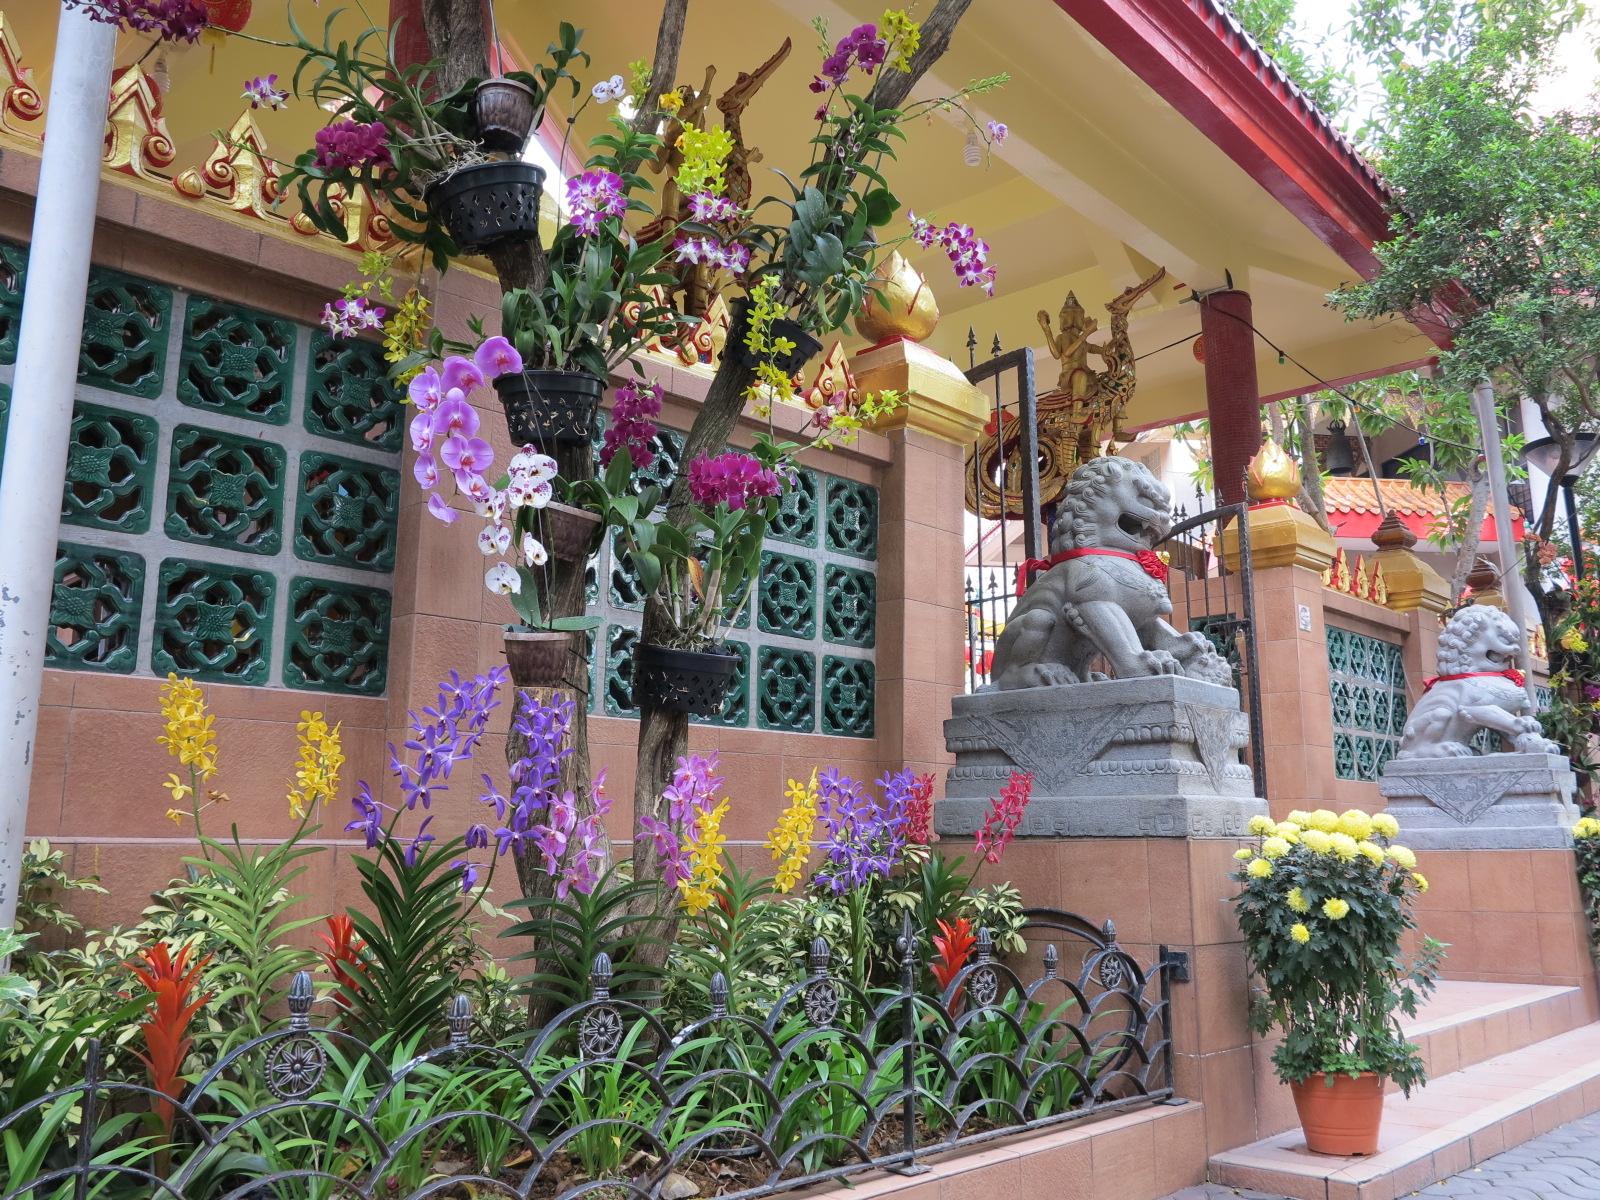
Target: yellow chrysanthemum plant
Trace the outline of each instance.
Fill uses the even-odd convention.
[[[1592,941],[1600,946],[1600,819],[1592,815],[1584,815],[1572,827],[1579,882],[1587,916]]]
[[[1399,841],[1399,823],[1388,813],[1295,811],[1282,823],[1260,815],[1248,826],[1256,844],[1239,849],[1234,877],[1241,887],[1233,901],[1258,989],[1251,1025],[1261,1035],[1275,1028],[1284,1034],[1273,1060],[1280,1078],[1296,1085],[1317,1076],[1377,1074],[1408,1092],[1425,1078],[1418,1048],[1405,1040],[1398,1017],[1411,1016],[1434,985],[1445,946],[1426,936],[1410,962],[1401,955],[1402,938],[1416,927],[1413,906],[1428,885],[1413,852]]]

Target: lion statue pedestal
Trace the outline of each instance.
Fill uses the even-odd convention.
[[[1230,668],[1202,634],[1177,632],[1165,618],[1173,612],[1163,564],[1154,549],[1170,529],[1170,494],[1141,463],[1110,457],[1092,460],[1075,471],[1050,528],[1051,557],[1022,567],[1025,589],[997,643],[990,689],[952,699],[952,717],[945,723],[946,747],[957,756],[934,820],[940,834],[966,836],[980,828],[990,803],[1014,769],[1034,774],[1034,790],[1019,835],[1102,837],[1244,837],[1249,817],[1268,812],[1240,755],[1250,738]]]
[[[1513,621],[1501,611],[1486,605],[1471,605],[1456,613],[1439,637],[1438,676],[1428,681],[1406,724],[1398,753],[1384,768],[1380,786],[1392,814],[1403,824],[1408,845],[1418,849],[1545,849],[1571,846],[1570,828],[1579,815],[1572,799],[1577,782],[1568,761],[1542,733],[1519,672],[1513,667],[1521,639]],[[1471,743],[1481,729],[1510,750],[1479,754]]]

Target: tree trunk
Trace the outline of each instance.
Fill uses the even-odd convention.
[[[1306,400],[1302,397],[1295,401],[1295,418],[1303,450],[1302,457],[1302,484],[1300,500],[1303,509],[1311,514],[1325,532],[1332,532],[1327,513],[1315,440],[1315,423]]]
[[[947,50],[955,27],[973,0],[939,0],[932,11],[921,23],[918,48],[912,57],[909,71],[903,72],[886,68],[879,71],[877,80],[868,96],[868,102],[877,109],[900,108],[915,85]]]
[[[1451,580],[1450,591],[1450,600],[1453,605],[1459,599],[1466,585],[1466,580],[1480,556],[1479,532],[1481,528],[1488,499],[1488,477],[1486,472],[1479,470],[1472,482],[1467,525],[1464,532],[1463,543]],[[1506,569],[1510,568],[1512,564],[1505,564]]]

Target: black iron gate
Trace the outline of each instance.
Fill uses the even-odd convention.
[[[980,518],[966,553],[964,589],[967,630],[967,691],[976,691],[987,684],[995,646],[1025,581],[1019,578],[1027,560],[1044,557],[1052,511],[1040,511],[1040,461],[1033,353],[1027,347],[1001,354],[997,352],[985,363],[972,365],[965,375],[989,398],[990,418],[984,434],[992,453],[987,457],[975,446],[968,456],[966,488],[969,511]],[[1230,666],[1250,723],[1250,759],[1257,795],[1267,795],[1247,505],[1234,503],[1190,514],[1184,506],[1173,509],[1173,526],[1157,548],[1167,559],[1175,625],[1205,635]],[[1018,511],[991,522],[982,518],[977,498],[983,493],[984,473],[1016,499]],[[1224,556],[1224,532],[1237,529],[1238,547]],[[1016,437],[993,436],[1009,427],[1016,429]],[[1196,490],[1197,507],[1204,504],[1204,494]],[[969,353],[976,344],[969,334]]]

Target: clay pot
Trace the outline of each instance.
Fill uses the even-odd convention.
[[[488,150],[514,155],[521,155],[531,134],[537,107],[537,98],[532,88],[518,81],[501,76],[494,76],[479,83],[474,94],[473,112],[480,142]]]
[[[1320,1154],[1344,1156],[1377,1154],[1384,1096],[1384,1081],[1376,1073],[1366,1072],[1355,1078],[1340,1073],[1331,1077],[1318,1073],[1290,1086],[1309,1152]]]
[[[600,523],[599,516],[588,511],[552,501],[542,511],[542,527],[546,548],[553,557],[561,561],[582,561],[587,558],[594,543],[594,533]]]
[[[517,687],[540,686],[553,686],[562,683],[567,672],[569,655],[574,652],[572,633],[559,631],[507,629],[504,635],[504,647],[513,682]]]

